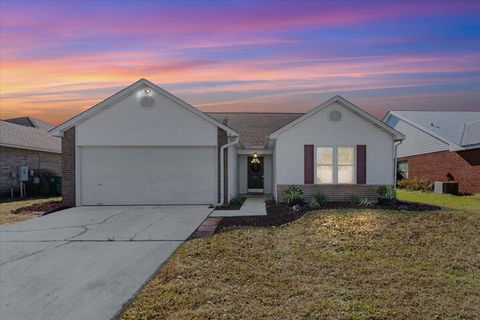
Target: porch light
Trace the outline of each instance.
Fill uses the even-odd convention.
[[[259,160],[258,155],[259,154],[255,153],[254,152],[253,157],[250,162],[252,164],[260,164],[260,158]]]

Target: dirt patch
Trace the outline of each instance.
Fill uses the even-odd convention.
[[[30,214],[34,213],[42,215],[50,214],[51,213],[65,209],[62,205],[62,201],[50,201],[46,202],[38,203],[23,207],[16,209],[11,213],[16,214]]]
[[[267,212],[266,216],[225,217],[224,217],[218,225],[217,231],[224,229],[246,226],[269,227],[282,225],[298,219],[311,211],[317,211],[337,209],[347,209],[351,208],[366,209],[365,207],[356,206],[348,202],[330,202],[318,209],[312,209],[307,206],[300,206],[297,212],[293,208],[283,204],[268,203],[266,206]],[[440,210],[441,208],[437,206],[411,202],[397,202],[389,205],[383,205],[375,204],[367,208],[369,209],[407,211],[431,211]]]

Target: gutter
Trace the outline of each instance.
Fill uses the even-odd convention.
[[[224,203],[224,193],[225,187],[224,182],[224,178],[225,172],[224,174],[225,169],[224,162],[224,150],[239,143],[239,137],[237,136],[234,141],[231,142],[221,146],[220,151],[220,202],[215,205],[218,206],[222,206]]]
[[[403,141],[401,140],[399,140],[394,142],[394,162],[393,179],[393,185],[395,190],[396,190],[397,184],[396,182],[397,178],[397,149],[398,145],[400,145]]]

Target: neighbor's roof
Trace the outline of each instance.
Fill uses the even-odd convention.
[[[412,110],[391,110],[384,119],[387,120],[392,115],[410,124],[415,126],[421,130],[455,147],[468,148],[480,144],[480,111],[460,111]]]
[[[17,117],[19,118],[4,119],[4,121],[24,126],[37,128],[44,131],[47,131],[51,130],[54,126],[44,121],[37,118],[31,117]]]
[[[226,112],[207,112],[206,114],[220,122],[225,124],[225,118],[226,120],[226,125],[240,134],[241,143],[247,147],[264,147],[267,141],[269,135],[289,123],[302,116],[304,113],[258,113]]]
[[[6,121],[0,120],[0,146],[24,149],[43,151],[57,153],[61,153],[61,139],[56,137],[51,136],[48,132],[37,128],[11,123]]]

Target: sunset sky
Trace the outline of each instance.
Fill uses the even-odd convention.
[[[146,78],[204,111],[305,112],[338,93],[379,118],[389,109],[453,109],[480,110],[480,1],[418,1],[304,2],[298,1],[262,2],[231,1],[227,2],[89,1],[10,1],[0,0],[0,119],[29,115],[57,124],[86,109],[141,78]]]

